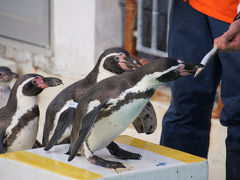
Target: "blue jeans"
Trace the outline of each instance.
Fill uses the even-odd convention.
[[[192,76],[184,77],[171,83],[172,98],[170,106],[163,118],[162,127],[162,132],[160,144],[166,146],[193,154],[199,156],[207,158],[209,143],[209,136],[211,124],[211,114],[217,87],[221,79],[222,81],[221,90],[221,94],[224,105],[220,120],[223,125],[228,127],[228,133],[226,141],[227,153],[226,167],[227,173],[227,179],[231,179],[240,178],[240,51],[236,52],[220,52],[216,55],[214,60],[206,67],[204,72],[196,78]],[[210,17],[194,9],[190,6],[180,0],[175,0],[173,6],[170,23],[168,49],[169,57],[173,57],[184,60],[186,62],[199,63],[206,53],[212,49],[214,39],[227,31],[229,24]]]

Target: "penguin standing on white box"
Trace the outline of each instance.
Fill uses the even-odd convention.
[[[32,148],[35,142],[38,130],[39,118],[39,109],[37,99],[37,95],[41,93],[45,88],[50,87],[56,86],[62,84],[62,82],[59,78],[46,77],[36,74],[26,74],[19,78],[15,83],[10,94],[10,96],[6,105],[0,109],[0,153],[19,151]]]
[[[161,58],[133,71],[126,72],[122,74],[108,78],[92,86],[79,98],[79,102],[74,120],[71,134],[70,155],[68,159],[70,161],[79,153],[80,153],[84,150],[85,157],[94,164],[109,168],[124,168],[125,166],[119,162],[105,160],[95,155],[94,152],[105,147],[107,147],[110,153],[120,159],[140,159],[141,155],[123,150],[115,143],[112,141],[119,135],[135,120],[149,101],[155,90],[162,82],[167,82],[175,80],[183,76],[194,74],[199,67],[203,66],[199,64],[185,64],[183,61],[171,58]]]

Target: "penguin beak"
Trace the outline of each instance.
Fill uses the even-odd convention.
[[[137,60],[129,56],[126,56],[122,62],[120,60],[120,63],[124,63],[126,67],[125,70],[136,70],[136,68],[142,67],[142,64]]]
[[[49,77],[43,77],[43,83],[48,87],[53,87],[58,85],[63,84],[61,80],[57,78]]]
[[[187,76],[193,74],[195,74],[198,70],[199,69],[205,67],[201,64],[193,64],[181,63],[181,65],[178,70],[181,76]]]

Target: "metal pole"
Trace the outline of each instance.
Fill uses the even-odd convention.
[[[135,35],[137,38],[136,50],[140,51],[147,54],[151,54],[157,56],[167,56],[167,53],[159,50],[157,50],[157,25],[158,17],[157,19],[158,13],[158,0],[153,0],[152,25],[152,29],[151,44],[151,48],[145,47],[143,46],[142,41],[142,28],[143,24],[142,20],[143,8],[143,0],[138,0],[137,9],[137,30],[135,34]]]
[[[155,50],[157,49],[157,29],[158,13],[158,0],[153,0],[152,9],[152,27],[151,42],[151,48]]]
[[[139,49],[137,48],[142,46],[142,16],[143,4],[143,0],[138,0],[137,11],[138,15],[137,13],[137,45],[136,49]]]

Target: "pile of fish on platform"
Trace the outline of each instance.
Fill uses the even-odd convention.
[[[119,159],[141,159],[141,155],[121,149],[114,141],[132,122],[138,133],[143,133],[150,134],[154,132],[157,126],[157,120],[156,115],[150,100],[156,89],[162,83],[172,81],[184,76],[193,74],[203,65],[197,64],[187,64],[180,60],[172,58],[162,57],[142,66],[139,61],[131,57],[127,51],[122,48],[109,48],[102,53],[92,71],[84,78],[68,86],[59,93],[55,97],[47,107],[43,133],[42,145],[46,151],[50,150],[56,144],[70,143],[69,150],[66,154],[70,162],[77,155],[84,154],[89,161],[94,164],[109,168],[122,168],[126,167],[122,163],[115,161],[109,161],[95,155],[94,152],[105,147],[108,149],[109,153]],[[39,142],[37,143],[36,139],[38,131],[39,117],[39,108],[36,96],[42,92],[45,88],[56,86],[63,83],[60,79],[52,77],[44,77],[38,74],[26,74],[18,78],[11,70],[6,67],[0,67],[0,86],[9,91],[0,91],[0,97],[5,98],[9,96],[8,102],[1,100],[2,106],[0,110],[0,153],[12,152],[39,147]],[[15,83],[11,90],[9,85],[12,78],[17,78]]]

